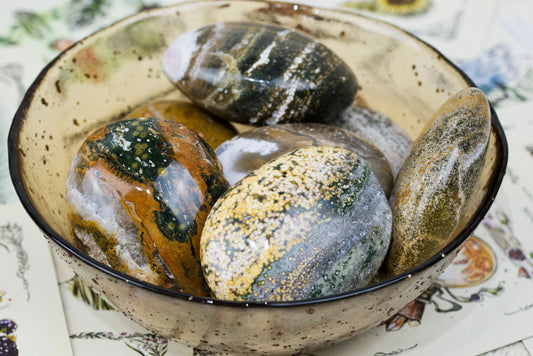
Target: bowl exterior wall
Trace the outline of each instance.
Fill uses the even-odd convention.
[[[421,293],[440,275],[455,256],[458,249],[435,264],[396,283],[364,293],[355,297],[324,302],[290,306],[284,305],[245,305],[238,307],[231,305],[213,305],[209,299],[197,300],[160,295],[154,300],[154,293],[150,291],[112,276],[86,263],[52,243],[54,252],[69,265],[79,277],[116,309],[142,326],[163,336],[186,344],[193,347],[214,352],[228,352],[246,354],[261,354],[270,355],[293,354],[333,345],[350,338],[388,319]]]

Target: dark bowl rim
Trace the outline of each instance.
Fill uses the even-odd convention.
[[[126,283],[154,293],[183,300],[216,306],[224,306],[244,308],[251,307],[291,307],[316,305],[350,298],[383,288],[409,278],[443,259],[458,248],[466,241],[481,222],[495,199],[504,177],[508,160],[508,146],[506,137],[501,124],[493,107],[490,103],[491,123],[496,132],[501,144],[501,164],[497,176],[493,178],[490,188],[480,206],[473,216],[471,222],[445,247],[439,252],[421,264],[413,268],[374,284],[348,292],[317,298],[302,300],[278,302],[251,302],[223,300],[214,298],[197,296],[176,291],[157,286],[119,272],[104,264],[86,255],[57,233],[41,217],[33,207],[18,173],[18,134],[22,126],[27,109],[31,105],[36,91],[49,70],[68,52],[83,44],[86,40],[96,36],[108,29],[143,17],[152,12],[162,11],[189,5],[214,3],[228,4],[234,2],[243,2],[238,0],[189,0],[172,5],[144,10],[115,22],[103,29],[97,31],[78,41],[72,46],[61,53],[44,67],[27,90],[13,119],[8,136],[8,155],[10,176],[17,195],[27,213],[47,238],[59,246],[66,252],[74,256],[88,265]],[[316,9],[327,12],[340,13],[363,18],[389,27],[404,34],[432,51],[442,60],[461,76],[470,87],[477,87],[471,79],[456,65],[434,47],[411,33],[393,24],[350,10],[306,5],[280,1],[275,1],[271,4],[287,5],[309,10]],[[246,0],[250,2],[266,3],[266,0]]]

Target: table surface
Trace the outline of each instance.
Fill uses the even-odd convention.
[[[475,249],[483,248],[491,253],[497,266],[487,280],[470,286],[452,288],[438,281],[416,302],[424,311],[420,318],[412,319],[399,315],[396,323],[381,325],[351,340],[329,349],[316,351],[313,355],[425,355],[429,354],[450,355],[533,355],[533,281],[531,277],[533,249],[533,180],[529,179],[533,170],[533,11],[533,0],[417,0],[401,7],[396,2],[379,0],[328,1],[309,0],[296,2],[358,11],[393,23],[419,36],[458,64],[485,93],[495,108],[508,138],[510,155],[507,173],[495,203],[468,243]],[[0,341],[15,345],[21,354],[72,355],[194,355],[194,350],[151,333],[114,311],[85,285],[59,260],[52,255],[45,240],[20,206],[11,186],[7,166],[6,143],[0,149],[0,262],[0,321],[10,320],[17,329],[0,326]],[[88,0],[20,0],[1,3],[0,19],[0,139],[6,141],[9,125],[24,93],[42,68],[62,50],[83,37],[119,19],[154,5],[169,5],[170,1],[119,0],[111,1]],[[520,261],[511,258],[503,244],[512,245],[523,254]],[[9,355],[6,351],[0,348],[0,356]]]

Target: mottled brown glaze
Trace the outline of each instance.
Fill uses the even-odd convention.
[[[237,134],[236,130],[226,122],[211,115],[190,102],[173,100],[162,100],[156,101],[136,109],[123,118],[153,117],[163,119],[173,120],[183,125],[196,133],[210,145],[214,150],[223,142],[230,139]]]
[[[225,142],[215,151],[223,167],[225,177],[231,185],[243,178],[247,174],[280,155],[302,147],[323,145],[341,147],[357,154],[368,163],[377,177],[386,195],[390,194],[393,181],[391,169],[387,160],[378,148],[350,131],[324,124],[301,123],[299,124],[282,124],[256,128],[242,133],[232,139]]]
[[[200,269],[199,240],[207,214],[216,200],[228,187],[214,153],[205,142],[189,129],[173,121],[153,118],[125,119],[103,127],[91,134],[83,144],[74,160],[67,180],[66,197],[68,204],[68,215],[77,247],[94,258],[119,271],[154,284],[198,295],[209,295]]]
[[[388,272],[394,275],[415,267],[440,251],[451,241],[457,228],[461,223],[480,178],[490,134],[490,114],[488,102],[483,93],[477,88],[467,88],[451,97],[436,113],[427,130],[417,139],[396,180],[390,200],[393,213],[393,237],[387,263]]]

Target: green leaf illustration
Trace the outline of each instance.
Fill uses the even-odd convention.
[[[111,332],[82,332],[82,333],[70,335],[70,339],[105,339],[115,341],[124,341],[127,347],[143,356],[165,356],[168,350],[168,340],[153,333],[129,333],[123,332],[119,334]]]
[[[67,6],[66,17],[68,25],[73,29],[82,27],[93,23],[98,16],[104,16],[106,13],[106,8],[110,8],[111,2],[106,0],[94,0],[90,1],[84,0],[72,0]]]
[[[30,268],[27,254],[22,245],[23,237],[22,229],[21,225],[9,223],[0,227],[0,240],[4,242],[0,244],[9,251],[15,254],[17,261],[17,270],[16,274],[22,282],[23,287],[26,291],[27,300],[30,300],[29,283],[26,278],[25,274]],[[9,249],[8,246],[10,246],[14,249]]]
[[[95,310],[113,310],[113,307],[110,305],[96,293],[84,282],[77,276],[74,277],[64,282],[61,282],[60,285],[66,285],[68,289],[74,297],[78,298],[88,305],[89,305]]]

